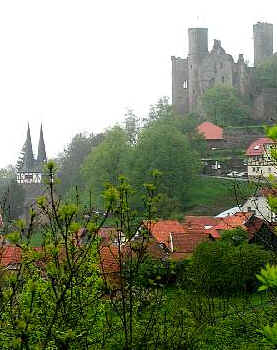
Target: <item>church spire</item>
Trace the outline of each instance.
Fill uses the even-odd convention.
[[[38,165],[41,166],[47,160],[45,146],[43,134],[42,123],[41,125],[40,132],[40,136],[38,148],[37,161]]]
[[[27,137],[24,145],[23,148],[24,155],[23,160],[23,169],[26,171],[32,171],[34,167],[34,158],[33,154],[32,143],[31,139],[29,123],[28,124]]]

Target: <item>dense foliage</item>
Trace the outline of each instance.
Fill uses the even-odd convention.
[[[1,213],[4,223],[8,225],[12,221],[19,218],[23,214],[24,208],[25,193],[24,188],[17,183],[16,178],[16,171],[14,167],[8,165],[8,167],[0,169],[0,207]]]
[[[253,291],[257,285],[256,275],[264,265],[272,261],[271,254],[260,247],[253,244],[244,243],[238,244],[236,239],[235,244],[225,241],[201,243],[197,248],[192,259],[192,279],[195,286],[200,292],[212,295],[225,295],[238,293],[249,291]]]
[[[165,99],[153,107],[149,116],[141,126],[131,111],[127,114],[125,126],[117,126],[100,135],[93,136],[77,135],[60,158],[60,177],[65,179],[66,183],[63,188],[59,183],[61,193],[66,194],[64,201],[56,197],[55,164],[48,162],[48,193],[37,201],[37,211],[31,211],[29,226],[22,221],[17,222],[15,230],[7,236],[10,243],[21,249],[22,257],[19,264],[10,269],[0,265],[0,349],[7,349],[167,349],[210,350],[217,349],[275,349],[277,344],[276,299],[277,273],[275,255],[260,246],[249,244],[246,232],[241,229],[229,230],[222,233],[221,240],[214,242],[206,242],[199,245],[190,259],[176,262],[169,260],[169,250],[164,249],[162,254],[154,258],[147,254],[147,247],[151,242],[151,238],[143,223],[158,217],[168,217],[173,213],[182,213],[191,190],[194,176],[198,173],[200,156],[203,149],[201,137],[195,134],[195,119],[176,117]],[[112,251],[119,267],[116,273],[104,273],[101,257],[99,230],[108,221],[112,223],[117,233],[125,239],[104,249]],[[44,225],[39,228],[43,243],[39,249],[33,249],[30,242],[37,233],[34,229],[34,221],[40,222],[43,218]],[[79,189],[76,201],[70,201],[70,193],[76,184]],[[277,127],[268,131],[268,136],[277,139]],[[269,205],[277,212],[276,199],[271,197]],[[80,227],[86,235],[84,242],[79,240]],[[80,197],[89,199],[84,208]],[[12,193],[20,197],[14,186]],[[128,181],[123,177],[122,172],[127,175]],[[94,206],[103,210],[92,210]]]
[[[256,67],[256,78],[257,86],[259,89],[268,88],[277,88],[277,56],[274,55],[263,62]]]
[[[144,195],[144,211],[140,215],[131,204],[136,193],[122,176],[115,183],[107,185],[103,194],[104,214],[86,213],[80,205],[57,201],[54,195],[55,183],[53,177],[54,166],[50,161],[48,165],[49,177],[49,195],[38,199],[39,212],[31,212],[31,223],[27,228],[23,222],[18,222],[16,231],[8,236],[9,241],[22,249],[22,262],[13,270],[8,272],[0,266],[0,348],[5,349],[157,349],[272,349],[271,345],[263,342],[264,334],[270,334],[271,328],[262,333],[263,325],[273,322],[276,312],[275,303],[271,303],[265,294],[258,299],[252,294],[256,283],[255,276],[263,265],[271,259],[271,254],[260,247],[246,244],[242,231],[225,232],[223,241],[204,243],[199,246],[191,260],[172,262],[163,255],[154,259],[147,255],[145,248],[151,242],[148,231],[141,226],[142,222],[155,217],[157,197],[158,172],[153,172],[152,183],[145,186]],[[111,217],[116,231],[124,234],[125,240],[114,247],[120,268],[116,278],[102,273],[100,261],[101,253],[97,231]],[[40,212],[48,218],[48,224],[44,225],[42,247],[35,250],[29,244],[34,233],[32,226]],[[81,226],[87,230],[86,244],[77,244],[76,234]],[[268,273],[262,272],[264,281],[270,280]],[[136,235],[141,232],[141,239]]]
[[[248,119],[249,115],[249,111],[247,105],[244,104],[235,89],[231,87],[218,85],[212,88],[206,90],[202,97],[202,105],[206,116],[208,120],[218,125],[223,126],[236,125],[241,125]]]
[[[102,134],[93,135],[93,134],[88,135],[84,134],[76,134],[73,138],[70,143],[65,149],[63,153],[58,157],[57,161],[59,165],[59,175],[62,180],[58,188],[60,193],[64,195],[69,191],[75,186],[82,187],[84,184],[81,177],[80,172],[80,168],[84,160],[92,150],[96,146],[101,143],[105,136]]]
[[[103,190],[104,183],[108,181],[115,184],[119,175],[124,173],[135,189],[140,189],[150,178],[152,170],[157,169],[162,173],[160,180],[159,187],[162,193],[159,210],[159,217],[167,217],[174,213],[182,212],[187,198],[187,193],[191,184],[200,170],[200,156],[203,149],[203,140],[195,131],[196,122],[188,117],[175,116],[167,103],[161,101],[158,105],[152,108],[149,117],[144,120],[143,127],[139,127],[138,120],[130,113],[125,121],[125,127],[116,126],[106,132],[104,141],[92,150],[83,163],[81,171],[87,190],[91,191],[94,203],[98,207],[102,205],[99,195]],[[139,196],[134,200],[139,211],[142,207],[142,203]]]

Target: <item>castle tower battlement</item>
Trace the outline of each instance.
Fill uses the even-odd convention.
[[[200,79],[199,72],[202,61],[204,57],[208,55],[208,28],[189,28],[188,31],[189,44],[188,67],[188,85],[189,89],[188,94],[189,106],[188,111],[192,113],[195,109],[197,101],[197,97],[200,93]]]
[[[253,25],[254,47],[254,63],[255,67],[267,58],[271,57],[273,54],[273,24],[261,22],[257,22],[259,23]]]
[[[209,53],[208,46],[208,28],[197,28],[188,28],[188,37],[189,41],[187,58],[171,57],[172,65],[172,103],[177,113],[184,114],[191,112],[195,112],[201,115],[203,114],[203,110],[201,106],[201,97],[207,89],[220,85],[223,85],[237,89],[239,93],[247,99],[252,99],[253,102],[256,97],[255,84],[255,67],[250,67],[249,68],[241,53],[237,62],[235,62],[232,56],[225,51],[221,44],[221,40],[214,40],[214,44],[212,49]],[[253,26],[254,38],[254,46],[255,66],[263,61],[267,58],[273,56],[273,24],[259,22]]]

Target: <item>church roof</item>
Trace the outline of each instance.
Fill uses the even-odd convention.
[[[40,133],[40,137],[38,147],[37,162],[39,166],[47,160],[45,146],[43,134],[42,124],[41,123]]]
[[[28,171],[33,169],[34,165],[34,157],[33,153],[31,137],[30,132],[30,128],[28,123],[27,135],[25,143],[23,147],[24,154],[23,163],[23,170]]]
[[[32,143],[30,129],[29,125],[28,123],[27,135],[26,140],[23,146],[20,157],[19,157],[16,168],[17,168],[17,171],[22,172],[40,172],[42,169],[43,164],[47,161],[42,126],[41,124],[40,133],[40,137],[39,141],[37,159],[34,158]]]

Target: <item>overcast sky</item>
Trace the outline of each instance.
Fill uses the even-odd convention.
[[[0,0],[0,112],[2,124],[0,142],[1,150],[0,167],[15,163],[26,137],[27,123],[30,123],[34,152],[36,154],[40,123],[43,123],[47,151],[49,159],[62,151],[76,133],[86,131],[96,133],[122,120],[127,108],[131,108],[140,116],[146,115],[150,104],[155,104],[160,96],[171,96],[171,55],[186,57],[188,46],[187,29],[191,26],[207,26],[209,30],[209,47],[214,39],[220,39],[225,50],[237,59],[239,53],[244,53],[249,62],[253,62],[253,42],[252,25],[258,21],[266,21],[274,24],[274,50],[277,50],[277,1],[269,0],[263,2],[243,1],[196,0],[192,1],[175,0]]]

